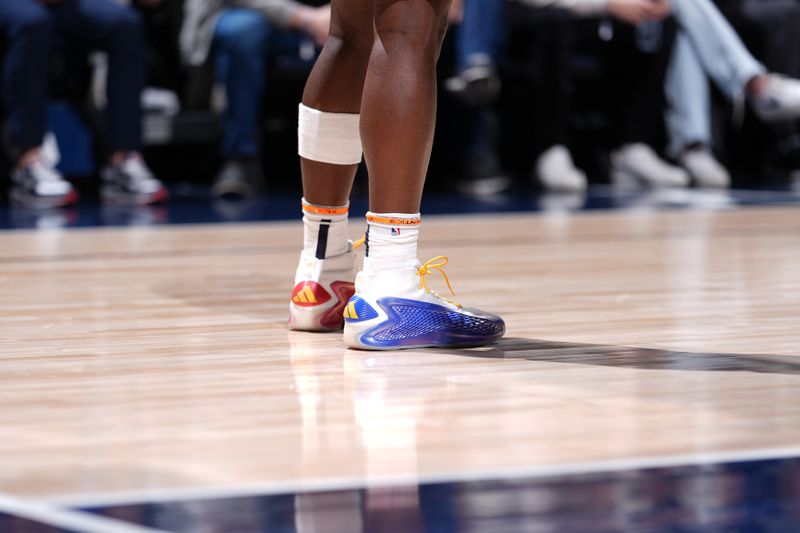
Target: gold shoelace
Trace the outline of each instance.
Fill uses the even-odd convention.
[[[437,256],[427,261],[418,268],[417,273],[420,278],[420,283],[419,287],[435,297],[445,301],[460,308],[464,306],[428,288],[426,282],[425,278],[434,272],[434,270],[439,272],[443,277],[448,288],[454,297],[455,293],[447,275],[443,268],[449,261],[448,257],[444,256]],[[353,242],[353,249],[357,249],[365,244],[365,236]]]
[[[420,277],[420,288],[437,298],[441,299],[460,308],[463,306],[449,299],[428,288],[425,280],[426,276],[432,274],[434,270],[438,271],[444,279],[448,288],[454,297],[455,293],[450,283],[449,278],[443,268],[449,261],[448,257],[444,256],[437,256],[427,261],[421,265],[417,272]]]

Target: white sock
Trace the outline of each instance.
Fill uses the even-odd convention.
[[[366,256],[364,260],[364,272],[369,273],[413,267],[418,263],[417,246],[420,222],[420,214],[390,213],[379,213],[367,212],[368,227],[366,235]]]
[[[348,250],[348,220],[349,204],[342,206],[323,206],[312,204],[303,199],[302,204],[304,228],[304,253],[308,256],[323,259],[343,254]]]

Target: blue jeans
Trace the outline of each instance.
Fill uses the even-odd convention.
[[[456,41],[456,63],[457,71],[461,71],[477,58],[485,58],[496,64],[505,34],[505,0],[464,0],[464,20],[457,30]]]
[[[711,0],[671,0],[673,14],[680,28],[674,47],[665,87],[668,100],[666,115],[669,143],[668,151],[674,156],[679,155],[690,143],[702,143],[711,146],[711,116],[708,78],[710,77],[724,94],[731,99],[744,96],[745,85],[752,77],[765,72],[765,68],[750,53],[729,23]]]
[[[247,9],[231,9],[223,12],[219,18],[214,31],[212,50],[216,80],[226,87],[227,105],[224,115],[222,153],[227,158],[242,156],[248,157],[258,154],[260,148],[259,133],[262,100],[266,89],[269,59],[277,54],[290,53],[297,55],[304,38],[300,34],[275,28],[260,12]]]
[[[0,0],[0,28],[6,39],[6,53],[3,59],[3,100],[9,124],[9,135],[12,146],[17,155],[42,143],[46,125],[45,113],[50,62],[55,45],[72,55],[83,55],[92,50],[107,51],[109,58],[108,89],[108,143],[110,151],[125,150],[138,150],[141,142],[141,116],[140,97],[146,76],[145,40],[140,18],[135,11],[121,6],[110,0],[64,0],[51,8],[31,0]]]

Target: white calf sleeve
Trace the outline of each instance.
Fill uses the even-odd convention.
[[[357,164],[361,162],[362,154],[362,147],[359,130],[360,114],[338,113],[326,112],[307,107],[301,103],[299,107],[298,134],[298,152],[301,157],[311,160],[330,164],[347,165]]]

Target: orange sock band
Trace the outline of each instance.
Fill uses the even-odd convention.
[[[401,216],[401,215],[394,216],[394,214],[378,214],[370,212],[366,216],[368,223],[373,224],[377,224],[387,226],[395,226],[408,227],[419,226],[421,222],[420,216],[408,215]]]
[[[334,207],[326,206],[320,206],[309,204],[303,201],[302,206],[303,211],[307,213],[323,216],[329,216],[346,215],[349,211],[349,206]]]

